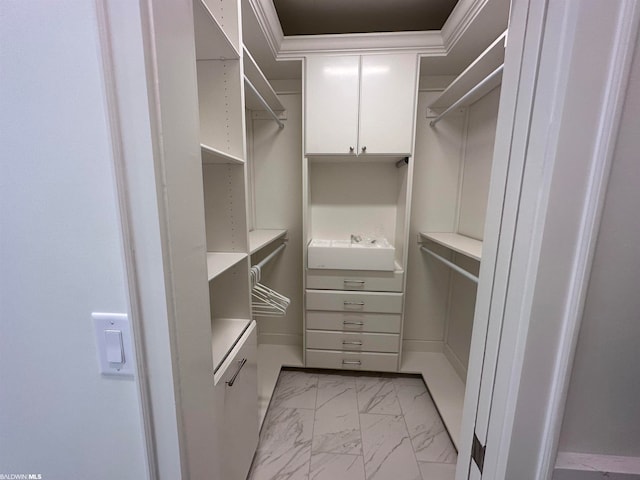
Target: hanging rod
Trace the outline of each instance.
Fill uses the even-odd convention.
[[[254,266],[255,267],[257,267],[261,269],[283,250],[286,246],[286,242],[277,247],[275,250]]]
[[[396,168],[400,168],[404,166],[404,165],[408,165],[409,161],[409,157],[404,157],[396,162],[395,164]]]
[[[438,260],[442,262],[457,272],[469,279],[475,283],[478,283],[478,277],[472,274],[450,261],[432,251],[423,245],[419,248],[423,251],[429,254]]]
[[[434,126],[438,122],[451,111],[456,108],[486,84],[502,73],[503,67],[504,69],[504,64],[502,64],[459,99],[450,106],[436,117],[430,122],[430,126]]]
[[[246,85],[250,87],[250,88],[254,93],[257,97],[260,102],[267,111],[273,118],[279,126],[280,130],[284,128],[284,124],[273,110],[264,99],[255,87],[245,75],[244,80]]]

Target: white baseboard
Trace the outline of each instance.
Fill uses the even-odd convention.
[[[597,479],[616,480],[636,480],[640,479],[640,457],[629,457],[595,454],[588,454],[568,452],[559,452],[557,456],[553,477],[554,480],[593,480]]]
[[[443,352],[445,356],[449,361],[458,375],[464,382],[467,376],[467,366],[462,363],[461,361],[448,344],[444,344]]]
[[[428,352],[443,352],[443,341],[412,340],[408,340],[406,339],[402,341],[402,347],[403,351]]]
[[[258,336],[258,343],[261,344],[286,345],[302,345],[302,336],[298,334],[286,334],[264,333],[260,333]]]

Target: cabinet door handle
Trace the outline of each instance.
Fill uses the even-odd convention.
[[[350,301],[345,301],[343,302],[344,306],[364,306],[364,302],[358,301],[360,302]]]
[[[368,147],[364,146],[362,148],[362,152],[365,153],[367,148]]]
[[[360,366],[361,365],[361,361],[359,360],[350,361],[348,360],[342,360],[342,364],[345,365],[356,365]]]
[[[342,344],[345,345],[349,345],[362,346],[362,342],[360,341],[351,341],[343,340]]]
[[[344,322],[343,320],[343,325],[347,325],[362,326],[364,325],[364,322],[354,321],[349,321],[345,320]]]
[[[229,387],[233,386],[236,379],[241,370],[244,366],[246,364],[247,360],[248,359],[244,358],[238,362],[239,365],[235,373],[229,381],[225,382]]]
[[[349,284],[358,285],[364,287],[364,286],[366,282],[363,280],[354,280],[344,279],[343,283],[344,283],[345,286],[351,285]]]
[[[355,147],[351,146],[350,145],[349,150],[352,154],[354,152],[354,148]]]

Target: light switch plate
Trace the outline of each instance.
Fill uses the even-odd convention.
[[[133,376],[135,371],[135,365],[129,323],[127,314],[117,313],[112,313],[92,312],[92,318],[94,323],[96,339],[98,350],[98,360],[101,373],[105,375]],[[114,332],[121,332],[122,363],[112,363],[108,361],[108,351],[107,340],[116,338]],[[111,341],[109,347],[109,353],[112,358],[120,358],[120,355],[114,355],[113,349],[118,347],[116,342]]]

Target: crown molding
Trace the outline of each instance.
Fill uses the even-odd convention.
[[[310,54],[357,53],[361,54],[391,52],[416,52],[423,55],[436,56],[446,54],[446,49],[443,43],[440,31],[423,31],[421,32],[395,32],[329,35],[285,36],[282,42],[277,58],[282,59],[300,58]]]
[[[442,30],[436,31],[370,33],[360,34],[320,35],[284,36],[276,10],[271,0],[248,0],[259,25],[276,60],[286,60],[299,59],[309,54],[354,53],[417,52],[422,56],[444,56],[452,49],[483,9],[492,0],[460,0],[443,26]]]
[[[281,46],[284,36],[277,13],[273,4],[272,0],[248,0],[248,3],[251,7],[261,29],[272,52],[274,58],[278,59]]]
[[[452,50],[473,22],[487,5],[491,0],[460,0],[456,5],[443,26],[441,30],[442,37],[447,53]]]

